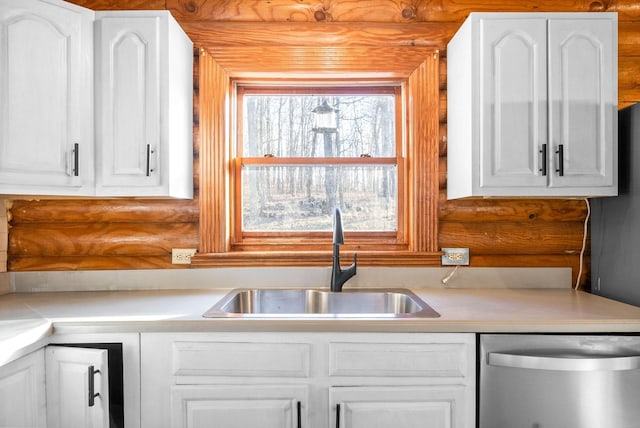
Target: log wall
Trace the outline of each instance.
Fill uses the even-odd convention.
[[[438,210],[438,238],[440,247],[470,247],[471,266],[571,266],[576,280],[583,241],[583,228],[587,213],[585,201],[576,200],[446,200],[446,44],[470,11],[616,11],[619,15],[619,106],[623,107],[640,101],[640,53],[640,11],[635,0],[448,0],[306,0],[132,0],[71,0],[77,4],[97,10],[122,9],[169,9],[194,41],[196,49],[214,50],[222,46],[232,46],[261,62],[259,55],[266,55],[270,51],[264,46],[257,50],[249,35],[240,42],[234,36],[239,30],[256,37],[256,43],[277,33],[276,45],[309,45],[326,42],[352,46],[355,39],[361,44],[395,46],[429,45],[441,48],[440,81],[440,194]],[[14,201],[8,213],[9,226],[8,267],[9,271],[159,268],[177,268],[169,262],[171,247],[199,247],[199,107],[198,62],[195,54],[194,81],[194,160],[196,198],[192,201],[159,201],[128,199],[104,200],[78,200]],[[587,240],[586,268],[580,280],[581,285],[589,287],[589,244]],[[313,25],[325,25],[319,33]]]
[[[7,211],[5,207],[6,201],[0,199],[0,273],[7,271],[8,245],[8,228]],[[2,294],[2,290],[0,290],[0,294]]]

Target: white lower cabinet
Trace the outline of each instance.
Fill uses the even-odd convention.
[[[140,413],[139,334],[74,334],[52,336],[50,345],[35,351],[0,367],[0,428],[106,428],[113,426],[139,427]],[[118,356],[111,361],[106,348],[121,348],[122,362]],[[122,377],[122,383],[110,379],[110,374]],[[115,406],[110,404],[110,397],[118,398]],[[119,386],[110,392],[110,385]]]
[[[59,347],[74,347],[69,349],[73,351],[81,347],[88,350],[109,350],[109,403],[107,409],[109,413],[109,420],[106,426],[111,427],[140,428],[140,335],[136,333],[85,333],[63,334],[59,332],[50,337],[50,343]],[[89,365],[95,365],[88,361],[78,376],[88,380]],[[81,408],[85,411],[88,407],[88,389],[87,395],[83,396]],[[89,421],[74,426],[82,428],[96,427]],[[47,384],[48,413],[51,409],[51,393]],[[60,389],[59,394],[67,394],[66,389]],[[70,428],[74,425],[62,424],[61,427]],[[99,381],[99,374],[95,375],[94,381]],[[66,403],[67,399],[61,399],[61,403]],[[64,376],[66,383],[69,378]],[[101,380],[106,382],[105,377]],[[96,402],[100,401],[98,396]],[[50,428],[56,425],[49,425]],[[72,366],[77,364],[72,362]],[[98,369],[97,365],[94,369]]]
[[[142,333],[141,340],[142,427],[200,427],[233,428],[298,427],[329,428],[475,428],[475,334],[372,333]]]
[[[107,350],[101,349],[95,349],[73,348],[61,346],[48,346],[45,351],[46,391],[47,403],[47,427],[52,428],[82,427],[91,428],[109,428],[109,386],[108,357]]]
[[[31,353],[0,368],[0,428],[27,428],[50,427],[70,428],[74,427],[91,428],[109,427],[108,382],[108,371],[106,351],[102,350],[58,347],[53,346]],[[92,403],[87,402],[91,390],[96,395]],[[93,382],[89,381],[89,369],[95,372]]]
[[[0,368],[0,427],[5,428],[11,427],[32,428],[46,427],[45,367],[44,350],[41,349],[1,367]]]

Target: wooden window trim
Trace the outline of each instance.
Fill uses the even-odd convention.
[[[230,114],[233,95],[233,79],[238,76],[246,79],[252,68],[259,67],[254,59],[246,59],[246,70],[238,67],[238,61],[235,57],[235,72],[223,67],[224,60],[203,52],[200,63],[200,251],[192,260],[192,265],[202,267],[233,266],[327,266],[331,259],[330,242],[312,251],[253,251],[233,250],[231,243],[231,217],[235,214],[230,210],[231,134]],[[407,163],[408,172],[406,208],[407,228],[406,247],[391,250],[387,248],[362,251],[358,248],[345,248],[347,258],[350,251],[358,251],[360,266],[439,266],[438,236],[439,156],[438,145],[439,121],[439,51],[429,47],[394,47],[399,58],[408,51],[411,58],[422,58],[406,77],[401,70],[365,70],[359,73],[350,73],[349,78],[372,79],[392,76],[405,78],[406,98],[403,103],[406,109]],[[288,70],[287,61],[294,61],[289,47],[283,46],[277,58],[283,58],[282,70]],[[376,46],[363,50],[362,64],[366,64],[366,59],[376,55]],[[256,78],[264,78],[266,72],[255,69]],[[310,73],[320,73],[316,63]],[[388,63],[388,68],[394,68],[394,63]]]

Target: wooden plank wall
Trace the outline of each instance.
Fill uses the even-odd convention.
[[[619,13],[619,105],[623,107],[640,101],[640,53],[640,10],[633,0],[392,0],[215,0],[71,0],[77,4],[97,10],[122,9],[169,9],[191,37],[197,48],[233,42],[232,37],[224,38],[226,26],[231,26],[236,32],[239,25],[256,34],[271,25],[280,25],[283,43],[292,43],[305,37],[314,23],[330,23],[334,38],[349,43],[349,32],[361,24],[368,29],[381,27],[375,37],[387,37],[386,43],[406,44],[425,43],[438,46],[442,51],[440,117],[441,122],[439,228],[439,247],[470,247],[472,266],[570,266],[576,280],[583,241],[583,228],[587,212],[585,201],[576,200],[480,200],[446,201],[446,43],[468,14],[473,11],[614,11]],[[8,267],[10,271],[155,268],[177,268],[169,262],[171,247],[198,247],[198,168],[199,162],[198,65],[196,56],[194,95],[194,160],[196,197],[193,201],[109,200],[78,200],[14,201],[9,213]],[[579,284],[589,287],[589,254],[587,242],[586,265]],[[393,29],[393,41],[384,33],[389,28]],[[419,41],[412,34],[419,28]],[[210,33],[215,27],[215,39]]]

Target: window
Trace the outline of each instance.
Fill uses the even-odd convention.
[[[221,47],[214,43],[200,57],[198,161],[199,165],[200,251],[192,260],[193,265],[202,267],[289,266],[328,266],[331,258],[331,233],[324,230],[305,232],[290,230],[265,230],[261,227],[251,231],[239,232],[236,226],[243,223],[236,205],[241,200],[242,181],[248,183],[251,178],[239,176],[243,162],[248,170],[270,169],[272,174],[283,173],[288,168],[297,168],[300,175],[305,168],[315,168],[317,172],[327,167],[324,156],[308,157],[314,165],[306,165],[296,156],[280,156],[260,150],[238,153],[237,130],[243,120],[237,117],[238,99],[237,87],[244,83],[247,91],[267,82],[279,89],[285,81],[298,83],[303,79],[317,82],[317,86],[325,85],[330,92],[339,87],[345,89],[354,86],[393,87],[400,91],[394,95],[402,108],[396,108],[395,129],[402,134],[396,137],[394,155],[379,154],[370,158],[350,155],[333,162],[343,168],[396,169],[397,185],[396,231],[381,227],[376,231],[347,230],[343,250],[357,252],[360,266],[439,266],[438,235],[439,163],[439,149],[442,114],[439,80],[441,65],[438,51],[432,47],[410,46],[373,46],[367,42],[358,48],[351,46],[273,46],[268,33],[260,50],[233,45]],[[330,104],[335,93],[320,94]],[[244,41],[246,36],[239,30],[235,36]],[[256,60],[254,55],[263,55],[264,61]],[[318,37],[325,37],[325,33],[318,33]],[[374,162],[384,163],[378,167]]]
[[[307,86],[273,87],[237,85],[237,140],[234,179],[234,236],[236,245],[251,239],[268,239],[272,242],[298,241],[300,234],[319,238],[329,236],[335,206],[342,210],[345,231],[352,231],[351,239],[363,240],[375,232],[375,239],[385,236],[389,240],[398,241],[399,231],[403,228],[404,174],[401,89],[399,85],[376,86],[320,87]]]

